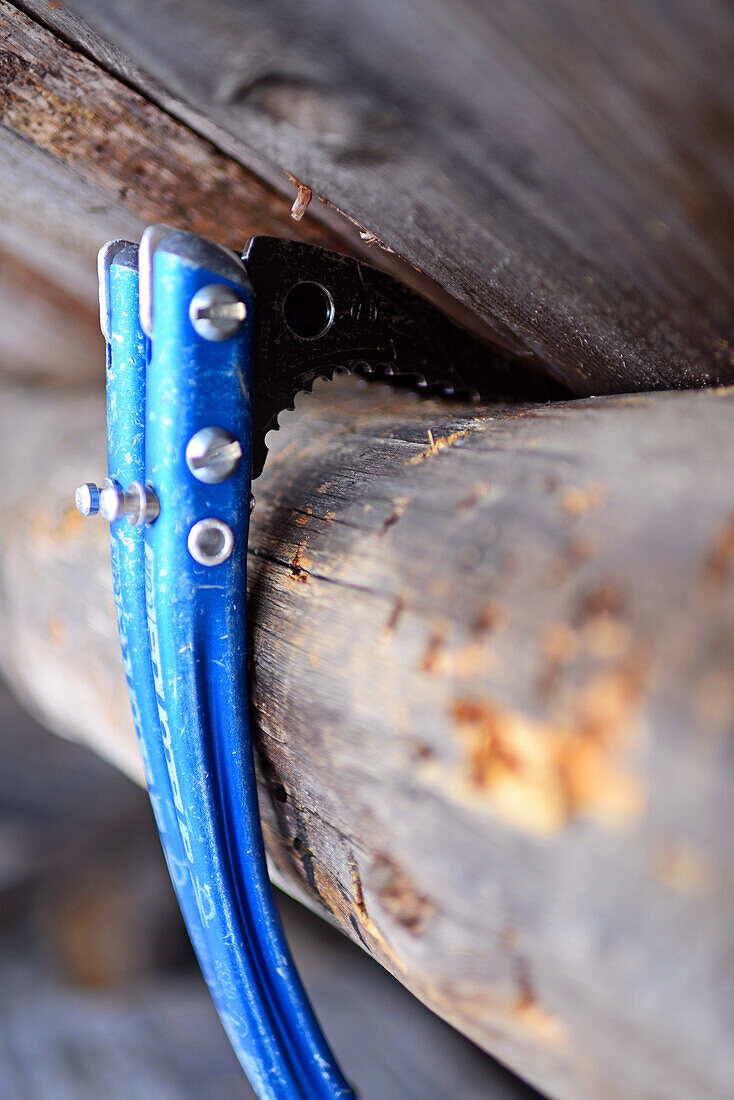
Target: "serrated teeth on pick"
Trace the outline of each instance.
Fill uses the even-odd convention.
[[[371,364],[363,362],[350,365],[338,366],[326,372],[315,375],[304,384],[281,409],[277,411],[266,424],[264,430],[265,437],[271,431],[280,431],[279,416],[286,411],[294,411],[297,397],[302,394],[311,395],[317,378],[329,383],[336,374],[355,375],[363,380],[370,381],[378,369],[389,378],[388,386],[404,380],[420,391],[431,389],[435,392],[440,384],[441,395],[446,397],[463,396],[472,402],[480,400],[479,393],[461,390],[457,391],[455,385],[451,382],[429,384],[424,375],[417,371],[401,371],[388,362]],[[267,444],[263,441],[264,450],[267,457]]]

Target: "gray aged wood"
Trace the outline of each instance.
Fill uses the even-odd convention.
[[[461,409],[334,382],[306,400],[256,486],[250,561],[252,692],[262,770],[262,810],[268,845],[278,879],[364,946],[430,1007],[548,1093],[563,1100],[729,1100],[734,1072],[732,1023],[734,764],[734,391],[608,398],[526,409]],[[76,399],[5,389],[0,402],[0,429],[12,448],[34,426],[46,443],[37,461],[11,480],[0,471],[0,648],[5,667],[56,730],[89,741],[135,773],[136,759],[115,640],[104,525],[82,522],[69,507],[69,486],[104,466],[102,399]]]
[[[597,0],[451,0],[359,0],[345,5],[341,0],[129,0],[74,0],[50,11],[44,0],[25,0],[24,5],[104,61],[277,185],[290,173],[331,204],[440,284],[519,349],[535,354],[579,394],[697,385],[734,379],[732,340],[734,133],[733,8],[719,0],[651,0],[630,6]]]
[[[53,11],[61,33],[74,34],[81,50],[76,50],[5,0],[0,0],[0,287],[0,373],[74,384],[100,377],[104,352],[96,321],[97,297],[95,257],[100,244],[113,237],[138,239],[145,225],[158,220],[184,226],[240,250],[253,233],[284,235],[364,256],[420,290],[460,321],[486,333],[487,326],[432,281],[401,260],[362,241],[355,226],[332,214],[321,224],[309,215],[295,222],[289,213],[297,188],[289,180],[290,198],[283,197],[224,152],[226,143],[215,146],[120,81],[121,61],[96,39],[88,41],[78,23],[64,10]],[[94,45],[102,65],[85,57]],[[196,122],[186,111],[180,112],[186,123]],[[44,1],[39,14],[51,13]]]
[[[0,371],[28,378],[51,378],[63,382],[82,382],[102,377],[104,350],[97,321],[96,251],[105,240],[115,237],[137,239],[150,221],[179,223],[236,248],[255,232],[284,233],[324,245],[342,245],[342,240],[308,218],[296,224],[290,217],[290,203],[227,156],[5,1],[0,2]]]

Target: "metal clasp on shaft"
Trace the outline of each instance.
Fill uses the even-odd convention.
[[[138,481],[131,482],[126,491],[112,478],[106,478],[99,487],[94,483],[84,483],[75,490],[75,504],[79,512],[86,517],[99,514],[109,522],[114,522],[126,516],[133,526],[143,526],[151,524],[158,516],[160,512],[159,501],[153,488]]]

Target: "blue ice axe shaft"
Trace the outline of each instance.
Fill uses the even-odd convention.
[[[153,523],[134,527],[123,518],[112,523],[112,558],[118,621],[130,696],[156,819],[181,909],[212,996],[237,1054],[261,1100],[329,1100],[354,1096],[334,1060],[304,992],[282,932],[268,877],[259,818],[246,686],[246,550],[249,520],[253,297],[244,267],[227,251],[186,232],[158,233],[146,259],[150,341],[140,326],[137,251],[133,246],[108,249],[101,274],[107,310],[109,475],[123,489],[134,480],[152,486],[161,512]],[[243,456],[232,475],[219,484],[205,484],[192,475],[185,458],[186,444],[197,431],[211,425],[227,429],[239,442]],[[248,314],[236,333],[226,340],[206,340],[195,330],[188,310],[196,292],[216,284],[230,288],[245,305]],[[233,552],[218,565],[205,565],[193,559],[187,543],[194,524],[213,518],[225,524],[233,536]]]

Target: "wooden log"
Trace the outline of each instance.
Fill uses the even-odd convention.
[[[254,233],[285,235],[369,258],[429,296],[460,321],[495,339],[501,337],[433,282],[394,255],[371,248],[360,236],[357,227],[323,208],[327,224],[317,222],[309,213],[295,221],[290,209],[297,192],[293,181],[280,172],[278,181],[285,197],[226,153],[227,144],[216,146],[123,83],[120,62],[95,40],[88,40],[67,12],[59,13],[62,32],[75,30],[79,51],[4,0],[0,0],[0,131],[4,153],[0,159],[0,372],[38,379],[83,383],[100,376],[105,354],[95,319],[97,298],[95,255],[103,241],[116,237],[138,238],[147,223],[168,222],[188,228],[237,249]],[[85,56],[95,43],[101,65]],[[198,123],[190,112],[183,112],[186,123]],[[51,13],[44,1],[42,15]]]
[[[550,1095],[565,1100],[728,1099],[734,1068],[731,1002],[734,917],[732,750],[734,731],[734,391],[711,391],[597,399],[542,407],[463,409],[355,387],[344,380],[307,398],[257,484],[250,557],[251,683],[261,768],[261,803],[268,847],[278,879],[365,947],[431,1008]],[[5,390],[0,401],[1,462],[42,440],[30,460],[1,478],[0,647],[5,667],[44,718],[60,732],[86,739],[139,777],[117,650],[103,524],[85,523],[70,509],[70,486],[104,466],[103,401]]]
[[[21,4],[129,78],[135,85],[275,182],[287,172],[435,281],[520,349],[537,356],[579,394],[701,385],[734,380],[732,343],[734,224],[730,215],[734,190],[734,73],[730,53],[734,8],[715,0],[627,5],[591,0],[527,0],[488,4],[477,0],[423,0],[409,4],[385,0],[236,0],[131,0],[72,0],[59,6],[28,0]]]
[[[228,245],[241,247],[252,233],[287,234],[319,244],[344,247],[342,239],[308,217],[297,223],[290,216],[290,202],[219,150],[6,2],[0,0],[0,134],[3,152],[0,161],[0,372],[81,383],[102,375],[104,349],[98,329],[95,255],[102,242],[113,237],[138,238],[147,223],[159,221],[181,224]]]

